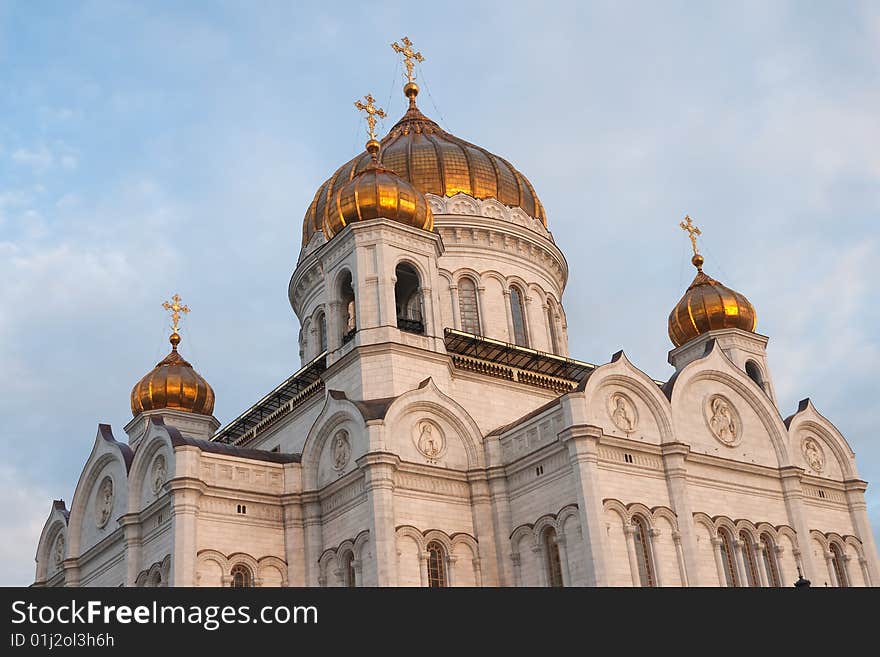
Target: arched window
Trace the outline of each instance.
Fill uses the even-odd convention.
[[[397,325],[400,330],[420,334],[424,334],[424,327],[422,311],[420,281],[417,273],[413,267],[406,263],[401,263],[396,267],[395,274],[396,278],[395,289],[395,295],[397,319]]]
[[[476,285],[471,277],[462,277],[458,284],[458,290],[461,330],[478,335],[482,334],[481,330],[478,306]]]
[[[640,581],[643,587],[651,587],[656,586],[656,580],[653,569],[652,551],[650,541],[650,537],[646,520],[641,515],[635,515],[632,520],[634,532],[633,536]]]
[[[341,306],[341,335],[343,344],[351,340],[354,336],[357,330],[356,303],[355,295],[352,283],[352,277],[350,272],[346,272],[340,280],[339,297]]]
[[[751,360],[746,362],[745,369],[747,375],[763,390],[764,386],[763,376],[759,367],[755,361]]]
[[[832,564],[836,581],[835,585],[842,588],[849,586],[844,557],[840,548],[836,543],[832,543],[830,549],[832,556]]]
[[[764,566],[766,573],[769,586],[776,587],[781,586],[776,558],[776,550],[775,545],[772,539],[768,534],[765,533],[760,535],[760,541],[763,548],[763,552]]]
[[[235,588],[248,588],[254,586],[253,580],[253,576],[249,568],[243,564],[236,564],[231,571],[231,577],[232,579],[231,586]]]
[[[429,587],[436,588],[446,587],[447,585],[445,562],[445,552],[441,544],[437,541],[433,541],[428,544],[426,549],[428,554],[428,581]]]
[[[327,349],[327,334],[326,317],[324,312],[320,312],[316,321],[316,329],[318,333],[318,338],[317,343],[319,346],[318,354],[325,352]]]
[[[354,565],[354,556],[352,552],[348,552],[343,559],[343,570],[344,584],[346,587],[353,588],[357,586]]]
[[[731,536],[726,529],[720,529],[718,533],[721,542],[720,547],[722,563],[727,587],[735,587],[739,586],[736,567],[735,563]]]
[[[524,346],[528,346],[525,319],[525,312],[522,295],[517,287],[511,286],[509,289],[509,294],[513,332],[513,342],[518,345]]]
[[[742,531],[740,534],[740,540],[742,544],[743,557],[745,564],[748,583],[749,587],[760,587],[760,581],[758,571],[756,548],[755,544],[748,532]]]
[[[560,553],[555,529],[548,527],[545,531],[543,537],[546,565],[548,576],[548,585],[551,587],[564,587],[562,575]]]
[[[161,572],[156,571],[150,579],[148,586],[151,587],[162,587],[163,585]]]
[[[550,347],[551,353],[558,354],[561,350],[559,344],[557,333],[557,329],[553,302],[549,301],[547,309],[547,317],[549,329]]]

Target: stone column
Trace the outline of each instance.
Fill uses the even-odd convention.
[[[458,292],[458,286],[452,282],[449,286],[449,290],[452,308],[453,327],[458,330],[462,330],[462,327],[460,315],[460,308]]]
[[[507,336],[507,342],[511,343],[515,343],[515,336],[512,318],[510,295],[510,291],[509,288],[504,288],[503,292],[506,315],[508,333]]]
[[[429,555],[427,551],[421,551],[419,554],[419,561],[421,585],[423,587],[428,587],[429,585],[428,563]]]
[[[634,535],[636,530],[630,523],[626,523],[623,527],[627,549],[627,553],[630,569],[632,584],[635,587],[641,587],[641,582],[638,570],[638,563],[634,539]]]
[[[437,336],[438,332],[437,327],[438,322],[435,316],[436,305],[432,293],[431,287],[421,287],[419,291],[422,311],[425,335],[432,336]]]
[[[501,586],[510,586],[515,585],[516,578],[510,552],[511,547],[509,538],[513,530],[510,511],[506,474],[503,464],[504,459],[501,450],[500,440],[497,436],[484,439],[484,449],[487,467],[486,472],[492,517],[492,527],[495,538],[495,560],[497,564],[496,580],[494,585]]]
[[[521,558],[518,552],[510,555],[510,560],[512,564],[513,568],[513,585],[517,587],[523,586],[522,582],[521,573]]]
[[[342,302],[337,300],[329,302],[326,315],[327,331],[327,340],[328,352],[332,352],[340,348],[342,344],[342,334],[345,332]]]
[[[653,562],[652,564],[655,583],[655,587],[661,587],[664,585],[658,561],[656,557],[656,551],[657,537],[660,536],[660,530],[653,528],[648,529],[648,533],[651,538],[651,549],[648,551]]]
[[[726,570],[722,558],[721,552],[722,538],[716,537],[711,539],[716,566],[717,574],[720,586],[724,587],[728,586],[727,579],[725,574]]]
[[[371,452],[357,460],[358,466],[364,471],[366,496],[370,513],[370,535],[374,542],[375,549],[376,585],[381,587],[397,585],[397,551],[394,512],[394,501],[395,473],[399,464],[399,458],[394,454],[383,452]]]
[[[667,488],[673,510],[676,514],[685,574],[682,579],[683,585],[688,586],[687,582],[693,582],[696,586],[702,582],[696,582],[698,570],[698,553],[693,516],[693,511],[688,490],[688,476],[686,464],[690,450],[689,446],[683,443],[666,443],[661,446]]]
[[[478,543],[478,555],[473,555],[483,563],[487,564],[486,573],[488,585],[497,585],[499,577],[496,570],[498,551],[496,544],[496,534],[494,530],[488,480],[484,471],[475,471],[468,473],[470,487],[472,520]]]
[[[534,545],[532,549],[536,565],[536,570],[539,584],[538,585],[542,587],[546,587],[549,585],[547,577],[547,566],[544,551],[540,545]]]
[[[867,513],[867,509],[864,494],[867,486],[866,482],[859,480],[848,480],[844,482],[846,498],[853,527],[862,544],[865,566],[867,568],[866,585],[871,586],[880,586],[880,559]]]
[[[64,587],[80,587],[80,571],[77,558],[65,558],[62,563],[62,568],[64,572]]]
[[[360,559],[353,559],[352,564],[353,571],[354,575],[353,587],[363,587],[362,576],[362,563]]]
[[[795,466],[780,467],[780,473],[783,496],[790,524],[794,529],[798,540],[796,559],[800,564],[806,579],[816,581],[818,577],[818,572],[812,562],[810,552],[810,537],[809,530],[806,524],[803,508],[803,490],[801,485],[802,469]]]
[[[743,542],[737,538],[733,538],[734,562],[737,572],[737,578],[740,587],[748,587],[749,583],[743,552]]]
[[[829,580],[828,581],[829,586],[833,587],[836,586],[840,586],[834,569],[833,560],[833,553],[830,551],[825,551],[824,554]]]
[[[674,531],[672,535],[676,554],[677,563],[679,570],[681,586],[685,587],[689,587],[689,581],[688,574],[685,562],[682,544],[682,540],[680,531]]]
[[[452,587],[456,586],[456,578],[455,565],[458,560],[459,559],[450,553],[446,555],[447,578],[447,586],[451,588]]]
[[[177,587],[190,587],[195,585],[198,542],[197,538],[199,507],[199,503],[204,490],[204,484],[200,481],[188,478],[174,478],[165,485],[171,495],[172,542],[173,546],[171,569],[171,585]]]
[[[125,586],[132,587],[136,585],[136,580],[138,575],[143,568],[142,563],[142,529],[137,513],[129,513],[122,516],[119,520],[124,532],[126,571],[126,579]]]
[[[288,572],[287,577],[289,586],[302,587],[307,586],[306,563],[306,549],[304,527],[303,509],[300,495],[290,495],[282,497],[282,507],[284,527],[285,551]]]
[[[487,326],[487,320],[484,315],[486,305],[485,300],[485,286],[481,285],[477,285],[477,301],[478,317],[479,333],[482,335],[487,335],[488,331]]]
[[[588,425],[576,425],[565,429],[558,435],[561,442],[568,447],[583,538],[582,548],[585,556],[587,586],[603,586],[607,584],[601,495],[598,489],[598,445],[602,432],[601,428]]]
[[[764,545],[759,542],[756,545],[756,559],[762,563],[756,565],[756,569],[758,572],[760,587],[769,587],[769,582],[766,570],[766,560],[770,558],[766,553],[766,549]]]
[[[320,586],[319,578],[321,577],[319,560],[323,551],[322,509],[317,492],[309,492],[302,495],[304,552],[306,586]]]
[[[557,534],[557,542],[561,565],[563,587],[568,587],[572,586],[571,581],[570,569],[566,544],[566,538],[564,534]]]

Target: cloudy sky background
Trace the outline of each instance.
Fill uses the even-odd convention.
[[[880,449],[877,432],[880,331],[877,262],[880,256],[880,5],[874,3],[722,2],[448,2],[442,11],[416,3],[0,2],[0,415],[0,492],[7,511],[0,520],[0,585],[31,583],[37,539],[54,497],[69,501],[101,421],[123,440],[131,386],[167,352],[167,319],[159,304],[176,290],[190,304],[181,351],[215,387],[218,419],[226,423],[298,368],[297,323],[285,295],[299,249],[302,217],[318,185],[363,146],[364,133],[351,103],[368,91],[390,112],[385,131],[404,111],[401,70],[388,44],[407,33],[428,59],[422,67],[420,107],[447,129],[511,160],[534,184],[547,210],[554,237],[568,255],[571,272],[565,299],[573,357],[602,363],[619,348],[652,377],[668,378],[666,317],[692,276],[688,241],[676,224],[688,212],[703,229],[707,272],[747,295],[758,309],[758,331],[770,337],[769,360],[784,417],[806,396],[842,430],[857,454],[875,532],[880,530]]]

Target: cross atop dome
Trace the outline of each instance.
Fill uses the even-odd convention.
[[[415,77],[413,72],[414,66],[414,61],[421,63],[425,60],[421,53],[413,50],[411,40],[406,36],[402,37],[403,48],[395,41],[391,45],[394,51],[402,55],[404,59],[404,64],[406,68],[408,83],[414,83]]]

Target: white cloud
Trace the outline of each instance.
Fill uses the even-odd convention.
[[[41,146],[33,149],[23,148],[16,149],[11,156],[13,161],[17,163],[31,168],[38,172],[45,171],[52,167],[55,162],[55,158],[51,151],[45,146]]]

